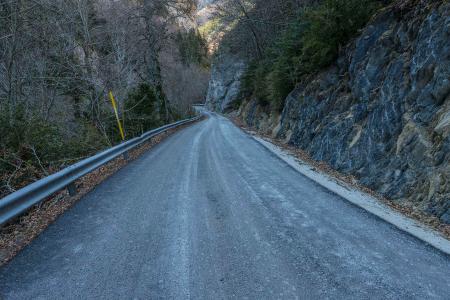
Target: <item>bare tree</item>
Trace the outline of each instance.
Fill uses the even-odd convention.
[[[305,5],[310,4],[314,0],[278,0],[274,1],[256,0],[222,0],[216,2],[213,6],[214,13],[213,17],[220,19],[222,27],[222,31],[226,32],[223,42],[223,47],[228,47],[233,52],[238,52],[246,55],[252,58],[261,58],[265,49],[271,44],[273,37],[277,35],[289,25],[296,17],[298,13]]]
[[[125,1],[95,0],[0,0],[0,135],[0,169],[8,174],[14,173],[14,178],[23,173],[10,166],[20,166],[21,171],[27,164],[15,163],[16,158],[32,161],[37,170],[47,169],[54,161],[60,161],[58,151],[71,150],[73,157],[79,157],[112,143],[116,140],[114,117],[107,96],[108,90],[113,90],[120,102],[121,113],[130,115],[136,108],[124,109],[129,95],[143,84],[155,87],[162,104],[154,107],[155,113],[148,118],[163,116],[164,123],[172,119],[171,104],[164,95],[163,88],[170,88],[163,80],[174,77],[165,70],[162,76],[161,56],[172,52],[172,31],[177,23],[181,19],[192,19],[196,9],[196,0],[147,0]],[[182,91],[175,89],[181,95],[176,96],[171,92],[171,99],[182,99]],[[76,151],[66,144],[71,141],[77,145]],[[7,186],[15,186],[10,179]],[[64,159],[71,158],[64,154]]]

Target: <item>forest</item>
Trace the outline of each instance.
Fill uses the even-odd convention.
[[[205,42],[198,32],[195,17],[197,6],[196,0],[149,0],[127,1],[93,0],[0,0],[0,197],[12,192],[27,184],[108,147],[121,142],[116,119],[108,94],[111,90],[118,103],[119,115],[125,129],[126,140],[154,128],[191,115],[191,103],[202,102],[208,83],[208,60]]]
[[[247,99],[254,97],[263,105],[269,106],[271,110],[281,112],[284,106],[284,101],[287,95],[301,82],[329,65],[337,58],[339,52],[365,25],[376,12],[392,1],[366,0],[327,0],[321,1],[303,0],[270,1],[258,0],[224,0],[215,2],[211,19],[201,28],[208,34],[217,36],[218,31],[222,33],[217,51],[218,55],[234,55],[246,61],[248,66],[242,79],[240,100]],[[241,104],[236,103],[236,108]]]

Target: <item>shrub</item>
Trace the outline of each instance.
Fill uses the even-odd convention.
[[[0,114],[0,134],[2,137],[0,145],[3,150],[7,149],[11,152],[20,153],[23,159],[28,159],[30,155],[27,155],[28,150],[33,148],[43,161],[50,161],[56,157],[62,146],[62,140],[64,140],[56,126],[34,114],[26,114],[24,108],[19,106],[14,112],[12,118],[9,114],[5,113]]]
[[[95,154],[100,150],[112,145],[110,145],[108,138],[101,134],[99,130],[90,122],[86,120],[78,120],[76,130],[71,138],[67,140],[64,146],[66,154],[65,157],[68,158],[78,158]]]
[[[267,76],[267,86],[268,98],[274,109],[281,111],[284,106],[284,100],[291,91],[295,87],[293,78],[290,76],[291,70],[290,71],[291,66],[287,59],[280,59],[274,64],[273,69]]]
[[[87,122],[81,123],[71,132],[65,132],[54,123],[39,117],[39,113],[31,111],[26,113],[22,107],[18,107],[14,113],[0,112],[0,146],[0,198],[10,192],[10,188],[19,188],[34,181],[47,174],[56,171],[61,167],[75,162],[81,158],[93,154],[106,147],[107,143],[105,138],[101,136],[98,130]]]
[[[300,12],[296,21],[289,25],[271,47],[266,50],[263,59],[255,60],[251,63],[242,80],[241,95],[245,97],[256,97],[262,105],[269,103],[274,110],[283,110],[284,100],[304,76],[316,72],[332,63],[337,57],[340,48],[348,42],[366,23],[379,5],[379,1],[371,0],[324,0],[321,4]]]
[[[176,39],[182,63],[186,65],[192,64],[196,64],[205,67],[209,67],[208,52],[207,43],[205,39],[199,31],[192,29],[186,32],[179,32]]]
[[[160,87],[154,87],[148,84],[141,84],[129,94],[125,103],[125,121],[124,123],[126,132],[128,137],[134,137],[154,128],[161,126],[166,123],[166,117],[165,96]],[[116,131],[117,125],[113,125]]]
[[[305,71],[310,73],[328,65],[336,59],[340,48],[348,42],[367,22],[378,6],[378,2],[373,0],[327,0],[317,7],[309,10],[305,13],[305,17],[308,27],[303,36],[302,61],[303,67]]]

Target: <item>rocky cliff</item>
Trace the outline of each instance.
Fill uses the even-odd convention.
[[[240,115],[247,124],[274,135],[306,151],[316,160],[324,161],[341,172],[354,175],[363,184],[395,201],[435,215],[445,222],[450,224],[450,3],[446,1],[407,1],[389,7],[378,13],[357,39],[345,48],[335,64],[296,88],[288,97],[283,112],[279,116],[258,105],[257,99],[245,100],[239,110]],[[236,90],[239,85],[240,73],[233,70],[234,63],[214,67],[208,100],[210,107],[221,111],[232,106],[233,101],[238,100]]]
[[[240,80],[245,70],[246,66],[244,61],[234,56],[228,55],[222,55],[216,57],[214,60],[206,102],[209,109],[222,112],[236,108],[235,103],[238,99],[240,87]]]

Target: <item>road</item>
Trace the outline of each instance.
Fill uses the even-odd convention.
[[[223,299],[227,298],[270,299],[369,299],[450,299],[450,258],[431,247],[352,205],[296,172],[224,118],[212,115],[209,119],[178,132],[106,180],[62,216],[11,262],[0,270],[0,294],[6,299]]]

